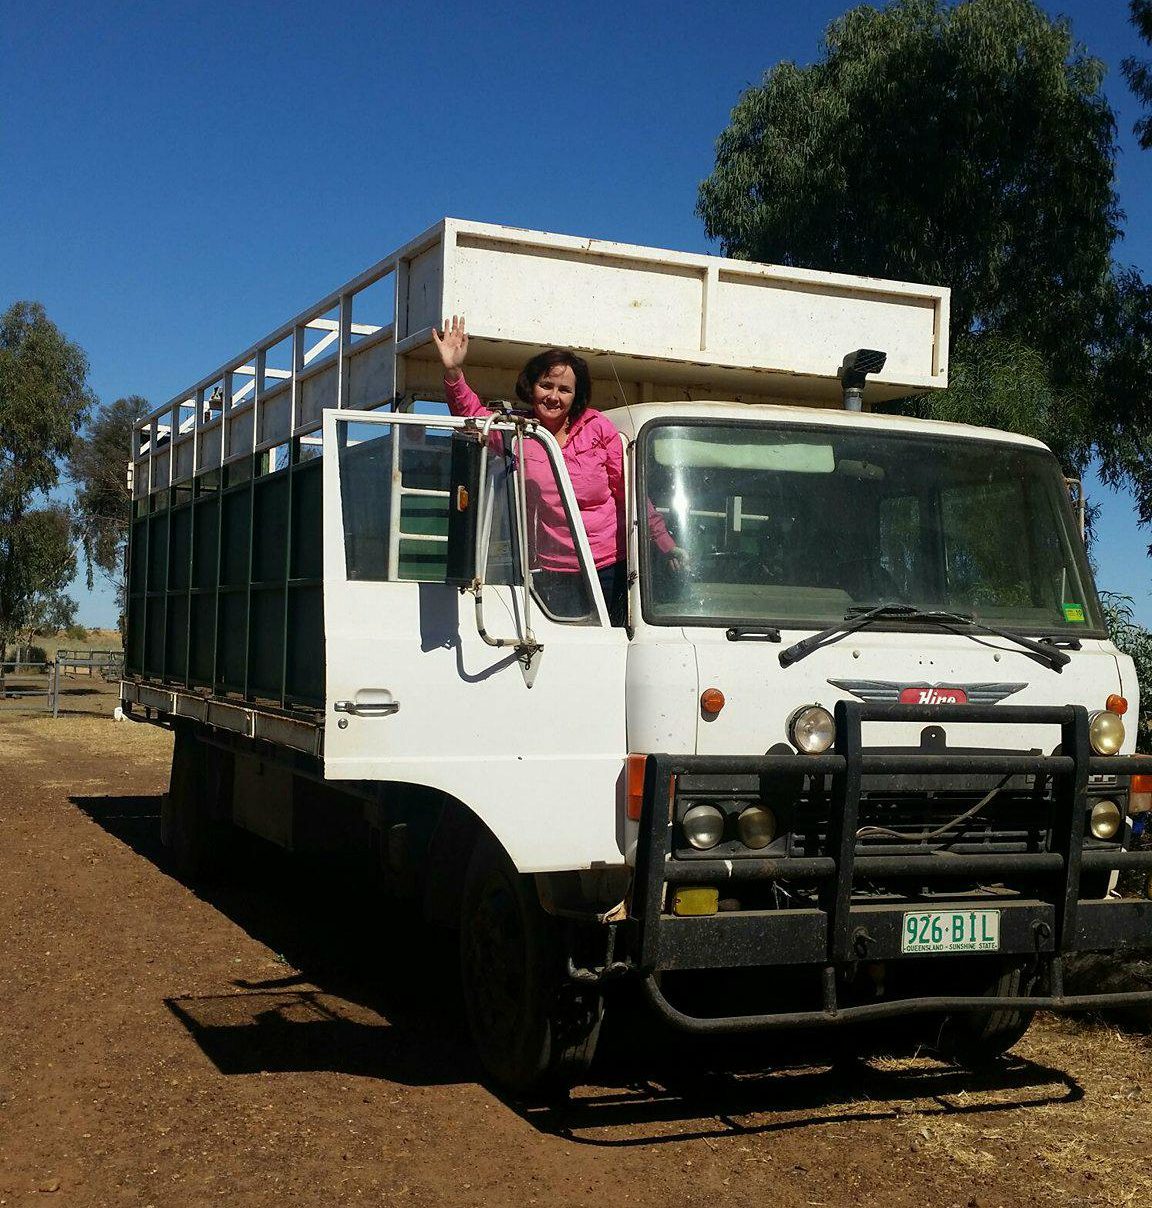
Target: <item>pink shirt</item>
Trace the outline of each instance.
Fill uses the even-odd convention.
[[[588,407],[571,428],[562,452],[597,569],[625,560],[623,449],[618,431],[605,415]],[[529,509],[535,521],[535,550],[537,563],[544,569],[571,572],[580,569],[556,479],[542,444],[530,440],[524,445]],[[492,414],[462,377],[444,383],[449,409],[454,415],[475,417]],[[649,530],[658,548],[666,554],[676,546],[659,515],[649,504]]]

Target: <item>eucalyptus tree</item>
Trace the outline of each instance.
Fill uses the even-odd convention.
[[[18,589],[15,594],[17,602],[11,615],[15,634],[29,645],[38,634],[64,628],[74,623],[77,609],[76,601],[66,591],[76,573],[77,561],[71,530],[71,518],[68,508],[59,503],[26,511],[12,536],[13,561],[12,574]]]
[[[58,524],[41,520],[34,506],[38,497],[52,489],[59,479],[58,462],[66,456],[93,399],[86,383],[87,360],[82,350],[59,331],[38,302],[19,301],[0,314],[0,647],[12,639],[35,595],[45,587],[43,575],[53,568],[46,565],[36,570],[35,563]],[[60,566],[57,558],[55,575],[48,575],[49,583],[59,581]]]
[[[74,445],[69,459],[70,475],[76,486],[73,511],[75,532],[84,554],[89,589],[93,586],[94,570],[99,570],[115,587],[121,615],[121,630],[126,598],[125,553],[131,518],[131,499],[128,485],[127,468],[131,454],[131,439],[135,423],[152,409],[148,401],[139,395],[131,395],[100,406],[80,439]]]
[[[1152,62],[1131,56],[1123,61],[1122,68],[1124,75],[1137,98],[1152,110]],[[1144,41],[1152,45],[1152,0],[1130,0],[1130,20]],[[1143,148],[1152,150],[1152,112],[1136,121],[1133,129]]]
[[[983,420],[1047,438],[1069,463],[1083,465],[1093,444],[1101,331],[1120,304],[1122,285],[1111,258],[1122,220],[1113,183],[1116,121],[1101,88],[1105,67],[1076,42],[1067,19],[1050,17],[1030,0],[969,0],[951,7],[940,0],[897,0],[883,8],[854,7],[826,29],[821,58],[807,67],[781,61],[741,96],[717,142],[715,169],[699,189],[698,211],[709,234],[732,256],[948,285],[952,288],[953,386],[947,397],[920,400],[921,411]]]

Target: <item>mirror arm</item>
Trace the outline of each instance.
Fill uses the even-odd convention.
[[[515,476],[516,508],[523,596],[524,634],[525,644],[532,646],[538,645],[535,641],[531,623],[531,575],[528,550],[527,507],[524,465],[523,431],[518,429],[516,437],[517,471]]]
[[[527,500],[523,473],[517,472],[513,478],[516,506],[516,517],[522,581],[524,637],[498,638],[489,635],[485,625],[483,603],[484,578],[481,568],[487,560],[484,556],[490,531],[492,492],[486,489],[480,493],[480,510],[478,518],[478,529],[485,549],[478,549],[476,573],[472,583],[466,589],[474,595],[476,623],[478,634],[487,645],[499,648],[513,648],[525,671],[527,680],[529,673],[534,674],[533,662],[544,646],[535,639],[531,624],[530,572],[527,539]],[[524,465],[523,435],[527,425],[518,424],[513,440],[519,470]],[[495,415],[487,417],[479,426],[482,444],[487,444],[490,438],[490,429],[493,422],[505,417]]]

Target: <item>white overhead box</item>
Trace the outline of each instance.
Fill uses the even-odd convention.
[[[430,327],[449,314],[464,314],[472,337],[471,363],[518,368],[535,350],[552,345],[574,348],[590,360],[595,378],[640,386],[640,401],[691,396],[729,399],[749,394],[759,398],[840,405],[839,365],[846,354],[863,347],[887,352],[886,368],[868,383],[869,403],[947,386],[948,289],[776,266],[446,219],[434,244],[412,262],[408,294],[408,349],[416,354]]]

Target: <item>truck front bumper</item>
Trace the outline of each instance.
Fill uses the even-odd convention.
[[[1064,990],[1064,958],[1071,953],[1152,949],[1152,901],[1081,898],[1082,875],[1129,868],[1152,869],[1152,851],[1084,850],[1084,822],[1090,776],[1152,772],[1150,756],[1093,756],[1088,742],[1089,713],[1082,707],[880,705],[843,700],[836,705],[836,747],[830,754],[750,757],[653,755],[648,759],[631,914],[632,950],[651,1004],[673,1025],[694,1032],[731,1032],[847,1024],[904,1015],[998,1008],[1081,1010],[1152,1002],[1152,991],[1067,995]],[[999,915],[998,957],[1030,963],[1039,989],[1025,997],[923,996],[854,1003],[840,1001],[847,977],[861,965],[909,960],[901,945],[906,913],[926,909],[923,899],[871,901],[861,886],[902,877],[946,889],[950,882],[1023,882],[1041,887],[1036,896],[1007,896],[992,903]],[[893,775],[942,777],[976,774],[1029,774],[1051,782],[1044,850],[1010,851],[871,854],[857,843],[862,776]],[[823,854],[783,858],[677,859],[672,850],[672,812],[680,776],[825,776],[831,783],[831,806]],[[820,969],[821,992],[808,1010],[726,1016],[692,1016],[676,1008],[662,992],[661,973],[739,968]],[[1048,724],[1061,727],[1059,753],[1050,756],[952,753],[870,753],[862,743],[862,723],[872,721]],[[806,907],[723,912],[699,917],[676,917],[667,911],[667,898],[676,885],[737,885],[753,881],[809,882],[815,889]],[[990,900],[951,894],[945,900],[950,911],[987,910]],[[942,962],[964,960],[968,954],[939,954],[922,959]]]

